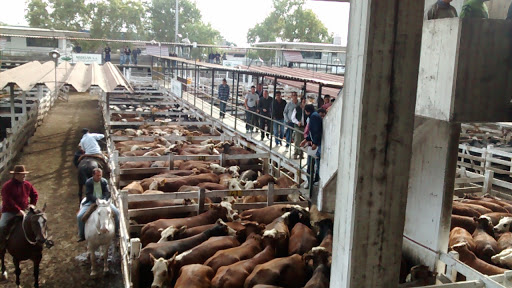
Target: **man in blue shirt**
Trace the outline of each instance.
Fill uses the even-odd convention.
[[[218,90],[218,97],[220,101],[220,117],[222,120],[225,116],[227,102],[229,99],[229,94],[230,88],[227,84],[227,83],[226,79],[223,79],[221,85],[219,85]]]

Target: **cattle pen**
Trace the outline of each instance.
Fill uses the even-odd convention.
[[[204,199],[215,198],[253,196],[265,195],[268,201],[251,203],[234,203],[232,208],[241,211],[277,204],[291,204],[308,207],[308,189],[292,188],[276,188],[270,182],[267,189],[247,189],[243,188],[207,191],[204,187],[196,191],[166,193],[162,194],[131,194],[126,190],[120,189],[134,181],[141,180],[149,176],[172,171],[175,161],[214,161],[222,166],[227,162],[256,159],[261,163],[254,165],[240,165],[241,170],[254,169],[271,173],[277,177],[286,174],[280,170],[285,168],[290,175],[290,180],[301,182],[305,172],[300,169],[281,163],[281,159],[272,158],[270,152],[259,147],[235,131],[230,131],[200,110],[188,104],[165,89],[149,88],[141,85],[141,88],[134,86],[135,94],[129,94],[122,90],[109,93],[99,93],[101,110],[103,114],[107,141],[107,147],[110,158],[109,165],[112,171],[110,181],[117,205],[122,213],[121,225],[120,248],[123,262],[122,267],[127,287],[138,287],[138,256],[141,246],[139,238],[141,225],[130,220],[148,214],[166,214],[166,218],[185,213],[199,214],[207,210],[209,205]],[[230,142],[254,151],[250,154],[231,155],[222,153],[216,155],[176,155],[172,153],[160,156],[121,156],[115,144],[130,141],[154,142],[156,138],[162,138],[171,143],[185,142],[195,143],[203,141]],[[163,127],[170,125],[186,128],[190,126],[200,127],[210,135],[119,135],[126,129],[136,129],[145,125]],[[172,206],[150,207],[129,209],[130,203],[134,203],[176,200],[197,199],[194,204]],[[153,163],[160,162],[169,163],[163,167],[123,168],[124,163],[134,163],[149,162]],[[284,201],[274,202],[274,196],[285,196],[290,194],[301,195],[295,202]],[[124,111],[117,107],[151,107],[155,110]],[[117,114],[132,118],[127,120],[111,119]],[[166,107],[167,111],[154,111],[159,107]]]

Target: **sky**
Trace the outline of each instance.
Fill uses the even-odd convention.
[[[209,23],[223,35],[228,41],[236,43],[239,46],[245,46],[247,31],[258,23],[263,21],[270,13],[272,9],[272,0],[195,0],[197,6],[201,12],[203,17],[203,21]],[[330,1],[317,1],[307,0],[305,7],[313,10],[331,33],[341,36],[342,41],[342,45],[346,45],[348,29],[349,8],[349,4]],[[0,5],[5,13],[0,13],[0,21],[12,25],[16,25],[29,26],[24,18],[26,1],[22,0],[0,0]]]

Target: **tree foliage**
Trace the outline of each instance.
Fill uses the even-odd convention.
[[[328,43],[332,42],[332,35],[329,34],[327,29],[312,10],[302,8],[306,0],[294,0],[290,1],[284,0],[273,0],[273,5],[274,9],[269,16],[249,30],[247,36],[248,43],[281,41],[298,42],[307,42]]]
[[[155,0],[144,2],[137,0],[97,0],[93,1],[79,0],[28,0],[25,18],[31,27],[65,30],[89,30],[92,38],[118,39],[129,40],[156,40],[160,42],[174,42],[175,34],[175,1],[167,0]],[[183,38],[188,37],[190,41],[205,44],[217,44],[221,38],[220,32],[216,30],[209,24],[203,23],[201,13],[194,3],[189,0],[179,0],[179,32]],[[84,51],[96,50],[105,43],[88,41],[78,41]],[[123,46],[114,44],[112,49]]]

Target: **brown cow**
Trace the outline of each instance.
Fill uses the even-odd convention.
[[[143,213],[136,216],[131,216],[130,219],[138,224],[144,224],[161,219],[165,219],[171,217],[175,218],[180,217],[187,217],[191,216],[191,212],[185,212],[171,215],[165,211],[149,209]],[[189,199],[170,199],[172,200],[145,201],[129,202],[129,209],[134,209],[153,208],[157,207],[178,206],[183,206],[192,204],[192,201]]]
[[[286,256],[288,251],[288,243],[290,235],[290,230],[294,227],[297,222],[309,223],[309,213],[304,213],[303,210],[295,209],[292,208],[291,212],[287,212],[280,217],[276,218],[273,222],[267,225],[265,231],[263,235],[278,235],[273,238],[281,238],[277,245],[278,256]]]
[[[157,269],[153,269],[153,274],[151,274],[151,267],[154,267],[157,263],[162,265],[162,261],[158,262],[157,259],[168,259],[177,254],[188,250],[204,242],[213,236],[218,236],[227,235],[228,229],[225,223],[218,221],[216,225],[202,233],[189,238],[169,242],[159,243],[151,243],[141,250],[139,258],[141,277],[143,282],[150,282],[153,278],[153,284],[161,287],[162,283],[167,282],[168,276],[167,270],[163,271]]]
[[[199,226],[187,228],[186,226],[182,226],[180,229],[176,229],[172,226],[165,229],[161,232],[162,238],[158,242],[170,241],[175,240],[188,238],[198,234],[216,225],[217,224],[207,224]],[[235,236],[239,239],[245,240],[239,234],[246,229],[245,223],[237,222],[226,222],[228,229],[228,236]]]
[[[481,217],[474,220],[477,221],[477,227],[472,235],[475,243],[475,253],[479,258],[488,263],[492,263],[491,261],[491,257],[498,253],[498,248],[497,241],[493,237],[493,229],[492,225],[491,220],[482,215]],[[467,244],[468,250],[470,248]]]
[[[174,278],[174,274],[182,267],[188,265],[196,263],[204,263],[207,259],[211,257],[218,251],[227,249],[235,247],[240,245],[239,241],[235,237],[229,236],[222,236],[220,237],[213,237],[199,245],[176,256],[176,255],[169,259],[169,274],[172,280]]]
[[[121,189],[122,190],[127,190],[129,194],[141,194],[145,191],[144,190],[140,184],[140,182],[138,181],[133,181],[133,182]]]
[[[156,242],[162,238],[161,231],[172,226],[176,229],[178,229],[182,226],[193,227],[215,223],[219,218],[225,221],[233,221],[235,216],[236,216],[231,207],[231,203],[222,202],[221,205],[211,205],[209,210],[199,215],[187,218],[161,219],[144,225],[141,231],[141,242],[144,247],[149,243]]]
[[[465,216],[453,215],[451,217],[451,226],[450,230],[454,228],[455,227],[459,227],[463,228],[469,232],[469,233],[473,233],[476,228],[476,223],[473,218]]]
[[[215,274],[213,270],[209,267],[204,265],[198,264],[193,264],[184,266],[180,269],[179,276],[176,282],[175,287],[200,288],[211,288],[211,280]],[[155,286],[151,288],[156,288]]]
[[[459,253],[459,260],[469,266],[481,273],[488,275],[492,275],[503,274],[506,270],[502,268],[497,267],[482,260],[476,257],[476,255],[468,249],[467,244],[461,243],[450,247],[455,251]]]
[[[330,268],[330,263],[329,259],[332,255],[325,248],[321,247],[314,247],[311,251],[304,255],[304,260],[306,261],[313,260],[313,266],[314,270],[313,275],[304,287],[305,288],[329,288]]]
[[[262,240],[260,235],[253,233],[248,236],[246,241],[240,246],[224,250],[218,251],[203,264],[209,266],[213,269],[215,273],[221,266],[227,266],[240,261],[252,258],[257,254],[262,251]]]
[[[272,175],[266,174],[258,177],[256,181],[254,181],[254,188],[256,189],[260,189],[265,186],[269,184],[267,183],[273,182],[274,184],[276,180]]]
[[[177,192],[181,186],[187,185],[190,186],[195,186],[200,183],[207,182],[214,182],[218,183],[219,179],[218,175],[211,173],[203,174],[186,176],[174,178],[167,178],[163,181],[158,183],[158,190],[165,192]]]
[[[191,170],[196,169],[201,173],[211,173],[211,171],[209,167],[211,163],[215,163],[215,161],[211,162],[203,161],[183,161],[178,167],[179,170]]]
[[[249,275],[244,284],[244,288],[252,288],[258,284],[277,285],[292,288],[296,288],[303,287],[306,283],[306,267],[301,255],[295,254],[291,256],[282,258],[277,258],[266,263],[256,266],[252,273]],[[293,269],[289,268],[293,266]]]
[[[478,212],[483,215],[484,214],[490,213],[494,212],[492,210],[487,208],[480,205],[467,203],[465,203],[463,204],[470,208],[477,211]]]
[[[223,184],[207,182],[202,182],[204,183],[199,183],[197,186],[206,190],[212,191],[219,190],[227,190],[227,186],[223,185]]]
[[[474,217],[480,217],[481,215],[481,213],[471,208],[470,208],[462,203],[454,201],[453,203],[452,210],[452,214],[463,216]]]
[[[263,208],[244,210],[240,215],[241,219],[245,220],[254,221],[264,224],[269,224],[277,218],[281,216],[286,212],[290,212],[292,208],[306,210],[298,205],[282,204],[278,204],[276,205],[268,206]]]
[[[275,184],[280,188],[290,188],[297,187],[297,184],[287,175],[283,175],[281,176],[275,180]]]
[[[456,227],[450,231],[449,240],[449,247],[451,247],[454,245],[461,243],[465,243],[468,245],[468,249],[472,251],[475,251],[475,247],[476,245],[471,234],[466,230],[460,227]]]
[[[499,237],[497,241],[498,245],[498,250],[501,251],[505,250],[506,249],[512,248],[512,232],[505,232]]]
[[[493,211],[491,212],[497,212],[508,213],[508,211],[503,207],[495,203],[490,202],[488,201],[476,200],[472,200],[464,199],[462,202],[462,203],[467,204],[473,204],[482,206],[491,210]]]
[[[301,223],[297,223],[291,231],[288,248],[288,255],[298,254],[301,255],[310,251],[313,247],[317,246],[318,243],[313,231],[307,226]]]
[[[332,255],[333,230],[333,220],[329,219],[324,219],[319,222],[315,223],[315,224],[318,228],[318,238],[321,242],[319,246],[325,248]]]
[[[212,286],[215,288],[221,288],[242,287],[246,279],[252,272],[256,265],[265,263],[275,258],[276,250],[276,245],[278,240],[267,235],[262,238],[265,245],[264,250],[257,254],[252,259],[245,260],[226,266],[220,267],[212,281]]]
[[[485,214],[481,215],[484,216],[488,217],[491,221],[493,226],[495,226],[499,223],[502,218],[507,217],[512,217],[512,214],[510,213],[496,212],[492,212],[490,213]]]
[[[188,145],[182,148],[180,152],[179,151],[179,155],[209,155],[218,154],[218,151],[216,151],[213,144],[208,144],[204,146],[200,146],[192,147],[192,145]]]
[[[120,169],[128,169],[143,168],[147,168],[151,167],[151,161],[130,161],[120,164]]]

